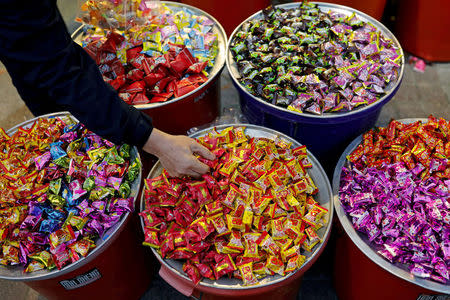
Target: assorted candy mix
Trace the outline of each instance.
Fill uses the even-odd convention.
[[[4,265],[21,265],[25,267],[25,273],[45,269],[61,268],[86,256],[96,245],[95,240],[102,237],[107,230],[119,222],[122,216],[134,209],[134,198],[130,197],[131,183],[138,177],[140,170],[140,162],[138,158],[132,159],[130,155],[130,146],[125,144],[119,147],[101,138],[66,116],[67,117],[40,118],[29,127],[21,127],[9,137],[0,127],[0,216],[0,263]]]
[[[401,49],[385,36],[373,25],[360,20],[354,13],[348,16],[337,12],[322,12],[317,5],[303,1],[297,8],[287,9],[270,6],[263,11],[262,18],[251,20],[243,24],[232,40],[230,50],[236,62],[240,76],[239,81],[250,93],[270,103],[296,112],[318,114],[349,111],[373,103],[385,95],[389,89],[388,85],[397,81],[402,60]]]
[[[183,270],[196,285],[203,278],[215,280],[225,276],[241,279],[244,285],[256,285],[259,279],[276,274],[283,276],[300,268],[305,261],[304,251],[311,252],[321,239],[316,231],[326,224],[327,210],[313,199],[318,190],[306,169],[312,167],[307,157],[306,147],[302,146],[292,149],[291,144],[282,139],[252,138],[246,135],[244,127],[229,127],[219,132],[214,129],[207,135],[198,139],[198,142],[209,148],[216,156],[216,160],[210,161],[203,158],[198,158],[210,167],[210,172],[202,176],[200,180],[189,178],[182,179],[170,178],[164,169],[160,176],[145,181],[145,210],[140,213],[145,225],[145,245],[155,248],[163,258],[184,260]]]
[[[217,44],[217,34],[213,33],[214,22],[203,15],[197,15],[192,11],[184,7],[170,7],[163,4],[156,4],[151,1],[142,1],[135,11],[141,16],[140,21],[124,31],[114,30],[107,30],[94,26],[85,26],[86,31],[82,43],[83,47],[97,63],[105,81],[118,91],[119,95],[126,103],[134,105],[161,102],[182,96],[194,90],[208,80],[208,72],[213,66],[218,51]],[[89,17],[86,21],[99,25],[97,19]],[[97,11],[90,6],[90,11]]]
[[[79,1],[79,14],[76,21],[94,25],[95,26],[100,28],[113,30],[114,29],[123,29],[128,28],[140,18],[134,13],[138,11],[138,1],[134,0],[115,0],[111,1],[107,0],[90,0],[83,2]]]
[[[416,122],[409,124],[403,124],[393,119],[386,128],[377,128],[364,134],[362,142],[347,158],[348,165],[343,167],[340,180],[340,198],[342,206],[351,219],[355,229],[366,234],[368,238],[375,246],[381,256],[393,263],[406,264],[413,275],[449,285],[450,254],[450,122],[430,116],[427,123]]]

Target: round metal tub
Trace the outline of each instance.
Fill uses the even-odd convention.
[[[162,259],[155,249],[151,249],[161,264],[159,275],[180,292],[186,296],[201,297],[201,299],[261,299],[262,296],[266,299],[296,299],[303,274],[310,268],[324,250],[330,235],[333,218],[333,207],[331,187],[327,177],[321,166],[315,157],[308,150],[308,158],[312,164],[312,168],[308,169],[309,174],[315,183],[319,190],[315,198],[322,206],[328,209],[327,220],[327,224],[317,232],[323,242],[313,248],[311,253],[303,253],[307,258],[305,262],[301,268],[295,272],[283,277],[279,275],[269,276],[259,281],[259,283],[253,286],[243,286],[240,280],[224,278],[214,281],[207,279],[202,279],[198,285],[194,285],[192,281],[188,278],[182,270],[182,262],[170,259]],[[215,127],[218,131],[220,131],[230,126],[240,127],[241,126],[246,127],[245,132],[249,137],[262,137],[272,139],[276,137],[280,137],[288,142],[292,143],[292,147],[297,147],[302,145],[300,143],[279,132],[266,128],[254,125],[246,124],[228,124]],[[152,178],[160,175],[163,168],[158,160],[147,177]],[[190,136],[194,139],[205,135],[213,129],[213,127],[196,132]],[[145,202],[142,196],[141,203],[141,211],[145,210]],[[144,224],[141,218],[142,229]]]
[[[355,230],[349,218],[342,207],[339,197],[341,171],[347,162],[346,156],[350,154],[362,141],[362,134],[350,143],[341,156],[335,170],[333,178],[333,196],[334,206],[341,226],[341,233],[337,238],[334,277],[336,291],[339,299],[348,299],[352,300],[363,299],[371,300],[380,299],[398,299],[399,295],[404,299],[417,299],[422,294],[428,295],[443,294],[450,294],[450,286],[433,281],[413,276],[404,264],[393,264],[378,255],[376,245],[370,242],[365,235]],[[401,119],[397,121],[407,124],[419,121],[426,123],[428,119]]]
[[[387,88],[388,92],[379,100],[365,107],[342,113],[325,113],[321,116],[304,113],[294,112],[267,102],[249,93],[243,85],[237,80],[240,76],[230,49],[233,38],[243,24],[249,20],[262,18],[262,12],[258,12],[247,19],[235,29],[228,42],[227,49],[226,64],[234,84],[239,92],[241,110],[250,123],[265,126],[283,132],[304,144],[320,161],[330,178],[340,154],[355,137],[374,126],[383,106],[392,99],[399,87],[403,77],[404,69],[404,57],[402,57],[401,67],[399,71],[398,80]],[[379,29],[384,35],[391,39],[400,50],[402,56],[403,52],[395,36],[382,24],[373,18],[363,13],[348,7],[329,3],[315,2],[322,11],[333,11],[349,15],[356,13],[362,21],[369,22]],[[290,9],[298,7],[300,3],[290,3],[278,6],[285,9]]]
[[[0,279],[22,281],[48,299],[89,299],[106,297],[110,299],[121,299],[128,297],[137,299],[144,293],[151,280],[151,274],[146,267],[142,265],[141,259],[147,259],[141,245],[140,238],[137,234],[138,229],[132,219],[134,213],[126,213],[116,225],[105,232],[104,236],[96,241],[96,247],[85,257],[58,270],[42,270],[30,273],[23,273],[23,266],[6,266],[0,265]],[[29,128],[39,118],[53,118],[57,117],[70,118],[77,122],[79,121],[67,112],[60,112],[45,115],[32,119],[17,125],[7,131],[9,135],[15,133],[19,127]],[[142,178],[142,170],[132,185],[130,197],[137,198]],[[133,147],[131,151],[131,159],[140,158],[137,148]]]
[[[225,63],[225,59],[227,36],[223,28],[217,20],[206,12],[192,6],[180,3],[165,1],[160,1],[171,9],[177,11],[186,8],[198,15],[203,15],[214,21],[213,31],[218,37],[218,51],[213,68],[210,70],[208,80],[199,87],[193,91],[180,97],[165,102],[149,104],[135,105],[135,107],[152,117],[153,125],[157,128],[171,134],[185,134],[188,129],[211,122],[219,115],[220,99],[220,75],[223,69]],[[73,34],[72,37],[74,41],[80,44],[84,33],[82,24]]]

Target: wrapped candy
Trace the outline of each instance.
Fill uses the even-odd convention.
[[[123,3],[116,3],[112,4],[107,1],[87,1],[82,7],[89,13],[84,14],[84,21],[95,26],[86,26],[86,33],[82,41],[82,46],[92,57],[97,63],[105,81],[118,91],[120,97],[127,103],[133,105],[162,102],[185,95],[194,90],[208,80],[208,72],[214,65],[214,61],[217,54],[217,34],[213,33],[213,21],[204,16],[196,15],[189,9],[171,9],[168,5],[146,1],[128,1],[135,4],[127,8],[127,14],[121,15]],[[110,24],[113,19],[122,26],[111,26],[104,30],[104,24]],[[137,22],[122,20],[126,16],[130,17]]]
[[[91,1],[82,2],[80,6],[79,16],[77,17],[77,21],[87,23],[107,29],[124,28],[127,24],[127,12],[136,5],[134,1],[108,1],[89,0]]]
[[[130,146],[116,146],[91,132],[82,125],[76,123],[69,117],[38,118],[30,127],[21,127],[10,137],[0,128],[0,146],[2,150],[0,157],[0,167],[3,171],[0,175],[0,250],[0,262],[5,265],[23,265],[25,272],[30,272],[45,269],[61,268],[88,255],[90,250],[96,246],[95,241],[103,236],[104,232],[119,222],[122,216],[134,208],[133,198],[128,198],[129,190],[125,193],[119,193],[120,187],[135,179],[140,169],[140,163],[137,159],[130,164]]]
[[[408,124],[403,124],[394,120],[385,128],[378,128],[364,134],[362,143],[351,153],[347,156],[347,165],[342,168],[339,197],[343,207],[348,214],[355,229],[367,235],[373,246],[381,256],[393,263],[401,263],[406,265],[414,276],[431,279],[445,284],[449,283],[449,268],[450,264],[448,247],[450,230],[449,200],[450,178],[449,166],[450,152],[443,149],[449,144],[450,122],[430,116],[426,124],[419,121]]]
[[[214,130],[197,141],[208,148],[217,156],[215,161],[202,160],[212,169],[198,180],[190,178],[179,179],[170,177],[165,170],[157,177],[145,180],[144,196],[146,209],[140,213],[144,223],[145,240],[143,244],[155,248],[163,258],[184,259],[183,271],[197,284],[203,277],[217,279],[227,275],[242,279],[244,286],[257,284],[258,280],[268,275],[278,274],[282,276],[301,267],[305,260],[304,251],[312,251],[320,241],[317,231],[325,224],[328,211],[317,203],[312,196],[318,191],[306,170],[312,166],[307,160],[306,146],[291,149],[291,145],[280,138],[273,140],[265,138],[249,138],[245,133],[245,127],[229,127],[220,131]]]
[[[401,50],[394,42],[378,31],[372,24],[363,22],[354,14],[348,16],[334,12],[323,12],[316,4],[303,1],[297,7],[288,9],[271,5],[262,11],[262,18],[253,18],[242,25],[235,34],[230,44],[230,49],[237,66],[239,74],[239,82],[253,95],[261,98],[265,101],[292,111],[320,115],[324,113],[344,112],[368,105],[383,97],[389,89],[389,84],[397,80],[402,61]]]

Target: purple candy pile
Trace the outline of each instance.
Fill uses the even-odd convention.
[[[450,247],[450,180],[443,171],[450,167],[447,159],[439,159],[439,166],[433,167],[438,160],[433,159],[429,168],[424,167],[421,163],[417,163],[414,168],[408,168],[404,161],[387,162],[377,166],[366,165],[368,155],[364,155],[356,161],[349,162],[343,167],[340,180],[340,200],[343,208],[349,217],[355,229],[367,235],[372,247],[383,257],[392,263],[406,264],[412,275],[432,280],[449,285]]]

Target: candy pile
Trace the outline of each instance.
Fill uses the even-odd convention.
[[[385,95],[389,83],[397,81],[402,56],[399,48],[372,25],[362,21],[354,14],[348,16],[334,12],[324,13],[314,4],[303,1],[298,8],[286,9],[271,6],[263,10],[263,19],[254,19],[243,24],[232,40],[230,49],[236,62],[240,75],[239,81],[250,93],[268,102],[288,109],[292,111],[310,113],[319,115],[326,112],[342,112],[373,103]]]
[[[196,15],[186,7],[175,11],[164,5],[159,5],[151,9],[146,7],[143,0],[144,5],[139,6],[139,11],[144,16],[151,11],[158,10],[156,15],[145,18],[146,22],[142,24],[136,24],[124,32],[103,30],[86,26],[87,34],[82,43],[83,47],[97,63],[105,81],[112,85],[122,99],[129,104],[134,105],[161,102],[184,95],[194,90],[208,80],[208,71],[214,65],[214,61],[217,54],[217,34],[213,33],[214,22],[203,15]]]
[[[244,127],[228,127],[220,132],[214,131],[198,140],[216,154],[216,160],[210,161],[199,158],[212,169],[201,180],[169,178],[164,169],[161,176],[146,180],[145,199],[145,211],[140,213],[145,225],[145,245],[156,248],[163,258],[184,259],[183,270],[196,285],[203,278],[215,280],[227,275],[242,279],[244,285],[255,285],[261,277],[278,274],[283,276],[300,268],[305,261],[304,250],[311,251],[321,240],[316,231],[325,225],[327,210],[313,199],[313,195],[318,191],[312,179],[304,169],[313,167],[308,160],[305,145],[291,150],[291,145],[279,138],[274,141],[264,138],[251,138],[245,135]]]
[[[68,117],[60,118],[40,118],[29,128],[20,128],[10,137],[0,128],[0,225],[0,263],[4,265],[25,265],[25,273],[45,269],[61,268],[86,256],[92,248],[96,247],[95,240],[116,224],[125,213],[134,210],[134,199],[129,197],[131,191],[130,183],[135,180],[140,171],[140,163],[137,158],[130,163],[130,146],[125,144],[119,147],[103,139],[89,131],[82,125],[74,122]]]
[[[126,0],[89,0],[83,3],[82,3],[79,9],[79,15],[75,21],[91,24],[97,27],[107,29],[122,29],[128,27],[136,20],[137,16],[133,13],[137,7],[137,1],[133,0],[130,1]]]
[[[389,261],[407,264],[413,275],[449,284],[450,252],[450,122],[430,116],[427,123],[416,122],[409,124],[403,124],[397,121],[391,121],[387,128],[377,128],[364,134],[363,141],[348,157],[349,165],[342,169],[340,188],[340,199],[344,209],[351,218],[354,228],[366,234],[370,240],[377,245],[378,253]]]

